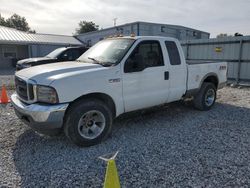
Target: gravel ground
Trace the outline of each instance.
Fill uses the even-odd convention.
[[[1,87],[4,83],[7,87],[12,86],[14,85],[14,70],[12,69],[7,70],[3,69],[4,70],[0,70],[0,85]]]
[[[219,91],[217,103],[211,111],[207,112],[196,111],[189,105],[185,105],[180,102],[167,105],[163,107],[151,109],[143,112],[131,113],[119,118],[115,122],[112,137],[101,144],[87,148],[80,148],[68,142],[64,136],[51,138],[35,133],[17,119],[10,105],[0,107],[0,187],[102,187],[106,164],[97,157],[119,151],[116,161],[122,187],[224,187],[250,187],[250,89],[244,88],[240,89],[227,87]]]

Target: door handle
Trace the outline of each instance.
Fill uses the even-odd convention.
[[[164,74],[164,78],[165,80],[169,80],[169,71],[165,71]]]

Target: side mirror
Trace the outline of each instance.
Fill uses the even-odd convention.
[[[144,70],[145,68],[145,64],[144,64],[142,56],[138,54],[135,54],[133,58],[129,58],[126,62],[125,64],[124,71],[125,73],[130,72],[139,72]]]

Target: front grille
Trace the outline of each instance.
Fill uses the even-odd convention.
[[[15,81],[16,91],[20,98],[25,99],[23,100],[28,100],[27,85],[27,83],[23,80],[17,77],[15,77]]]
[[[32,86],[32,84],[28,84],[28,90],[29,96],[29,100],[34,100],[33,84]]]
[[[33,85],[31,84],[27,84],[26,81],[25,81],[18,77],[15,77],[15,81],[16,91],[19,97],[24,100],[26,101],[31,100],[35,99],[34,98]]]

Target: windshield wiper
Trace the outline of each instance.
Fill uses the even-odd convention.
[[[99,64],[100,64],[100,60],[99,62],[97,59],[90,57],[87,58],[89,59]]]
[[[112,66],[113,64],[114,63],[106,62],[102,62],[94,58],[90,57],[87,58],[93,61],[94,61],[95,64],[99,64],[103,66]]]

